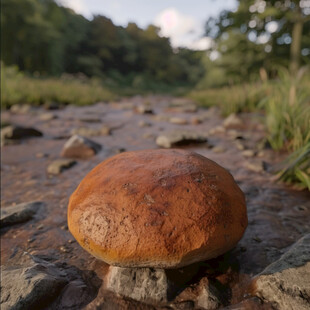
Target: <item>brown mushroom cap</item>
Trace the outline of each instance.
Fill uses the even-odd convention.
[[[247,226],[247,215],[244,195],[229,172],[214,162],[196,153],[177,149],[159,149],[122,153],[105,160],[91,171],[82,181],[70,199],[68,210],[68,225],[71,232],[83,248],[96,257],[112,265],[124,267],[143,267],[176,268],[219,256],[234,247],[241,238]]]

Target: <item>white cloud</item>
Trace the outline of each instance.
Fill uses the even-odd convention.
[[[211,47],[212,42],[211,38],[202,37],[204,32],[203,24],[199,22],[191,16],[180,13],[177,9],[172,7],[164,10],[157,15],[154,20],[154,24],[160,28],[160,35],[165,37],[169,37],[173,47],[187,47],[193,49],[200,50],[204,50]]]
[[[213,43],[213,40],[209,37],[204,37],[202,38],[192,42],[191,44],[188,44],[188,46],[190,49],[197,50],[206,50],[212,47]]]
[[[91,13],[85,4],[84,0],[58,0],[57,2],[65,7],[67,7],[73,9],[76,13],[89,17],[91,16]]]

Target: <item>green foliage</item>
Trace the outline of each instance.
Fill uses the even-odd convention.
[[[157,84],[182,85],[186,83],[191,86],[195,85],[204,73],[204,68],[201,64],[202,53],[184,49],[173,51],[168,38],[158,36],[159,29],[151,25],[144,29],[139,28],[136,24],[131,23],[126,27],[117,26],[109,19],[103,16],[97,15],[90,21],[68,9],[59,5],[53,0],[3,0],[1,24],[2,32],[2,61],[7,65],[17,65],[21,71],[33,74],[38,72],[42,76],[60,76],[63,72],[75,74],[81,72],[90,77],[97,77],[107,80],[111,79],[120,80],[129,80],[127,87],[141,84],[139,80],[133,84],[132,74]],[[149,83],[143,82],[143,86]]]
[[[110,91],[103,87],[100,81],[95,79],[89,79],[85,77],[79,79],[66,76],[59,78],[36,78],[30,77],[18,71],[16,67],[6,67],[2,66],[1,75],[1,108],[7,108],[15,104],[24,103],[28,103],[38,105],[48,102],[58,102],[64,104],[86,105],[101,101],[112,100],[115,96]]]
[[[267,87],[261,84],[239,84],[241,85],[228,86],[219,88],[215,88],[202,90],[193,90],[187,95],[192,99],[199,103],[203,106],[208,107],[215,105],[220,107],[223,116],[226,116],[232,113],[249,112],[256,110],[260,102],[267,92]]]
[[[306,70],[301,68],[297,77],[292,77],[286,69],[283,68],[278,70],[280,77],[277,81],[272,81],[272,90],[266,98],[260,103],[266,113],[266,124],[269,135],[268,139],[272,147],[277,150],[284,148],[295,151],[307,144],[310,139],[310,76],[309,71],[304,71]]]
[[[189,93],[189,97],[197,101],[203,106],[219,106],[224,116],[234,113],[260,110],[265,112],[265,121],[267,132],[267,138],[273,149],[287,151],[291,153],[282,165],[279,174],[280,179],[286,182],[295,184],[300,188],[306,188],[310,189],[310,110],[310,72],[305,67],[300,69],[296,77],[292,77],[287,69],[282,68],[278,68],[279,78],[276,80],[269,80],[262,84],[256,83],[201,90],[194,90]]]
[[[292,77],[287,69],[279,69],[280,79],[276,81],[272,82],[272,92],[260,103],[266,113],[266,125],[268,132],[268,140],[274,149],[279,150],[285,148],[293,153],[288,157],[284,163],[284,167],[279,174],[281,179],[287,182],[296,184],[300,187],[310,189],[310,87],[310,74],[308,68],[301,68],[296,77]]]
[[[296,73],[292,69],[305,64],[309,63],[310,23],[309,5],[303,1],[299,0],[281,1],[273,0],[269,1],[255,0],[246,0],[242,1],[238,1],[238,8],[234,11],[222,11],[218,18],[211,17],[206,24],[206,34],[214,38],[213,50],[217,51],[219,55],[214,64],[225,72],[223,79],[226,84],[233,84],[251,81],[256,78],[257,80],[260,68],[265,68],[271,77],[275,77],[277,73],[273,70],[275,65],[282,66],[291,67],[291,72]],[[272,32],[268,31],[271,21],[276,28]]]
[[[279,176],[283,181],[289,183],[296,184],[295,186],[301,189],[307,188],[310,192],[310,136],[307,143],[303,146],[299,148],[288,157],[284,163],[285,167],[280,173]]]

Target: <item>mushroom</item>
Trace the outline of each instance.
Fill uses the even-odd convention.
[[[214,162],[196,153],[178,149],[157,149],[121,153],[104,161],[87,174],[70,198],[68,209],[68,228],[82,247],[97,258],[111,265],[125,267],[177,268],[216,257],[233,248],[242,237],[247,226],[247,213],[244,195],[229,172]]]

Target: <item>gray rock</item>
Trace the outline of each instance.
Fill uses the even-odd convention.
[[[36,202],[22,203],[17,205],[4,208],[1,208],[1,217],[0,221],[1,227],[3,227],[13,225],[17,223],[21,223],[29,220],[33,218],[33,217],[39,209],[45,205],[43,202],[37,201]]]
[[[61,156],[71,158],[81,158],[83,159],[88,158],[98,153],[101,149],[101,145],[85,137],[78,135],[73,135],[65,144],[63,148]]]
[[[84,127],[76,128],[71,131],[71,132],[74,136],[75,134],[87,137],[98,136],[107,136],[111,134],[111,128],[107,127],[108,126],[104,126],[98,129],[94,128]]]
[[[22,257],[22,265],[10,266],[1,266],[1,310],[16,310],[45,308],[43,307],[56,297],[67,282],[65,273],[57,268],[55,265],[34,257],[27,253],[24,253],[24,257]]]
[[[1,129],[1,139],[19,139],[31,137],[39,137],[43,135],[40,131],[34,128],[28,127],[24,127],[12,125]]]
[[[223,123],[224,127],[227,128],[239,127],[243,125],[243,123],[242,119],[238,117],[235,113],[231,114],[223,121]]]
[[[222,146],[216,146],[212,148],[212,151],[215,153],[222,153],[226,151],[226,149]]]
[[[245,149],[245,147],[239,140],[235,140],[237,141],[234,141],[234,145],[235,145],[237,149],[241,151]]]
[[[246,157],[254,157],[255,155],[255,151],[253,150],[247,149],[249,150],[244,150],[242,153],[243,156]]]
[[[196,132],[190,131],[179,130],[175,130],[175,131],[168,132],[157,137],[156,142],[158,146],[165,148],[170,148],[175,146],[193,143],[203,143],[207,141],[206,137]]]
[[[79,119],[79,120],[83,122],[94,123],[100,123],[101,121],[101,119],[97,117],[86,116]]]
[[[215,127],[210,129],[208,132],[209,135],[212,135],[220,133],[221,135],[221,133],[225,133],[226,130],[225,127],[221,126],[217,126]]]
[[[209,310],[216,309],[221,305],[220,299],[220,295],[217,289],[205,278],[203,278],[199,284],[200,290],[196,301],[196,305],[201,308]]]
[[[264,170],[264,166],[262,161],[254,161],[252,162],[246,162],[245,165],[246,168],[254,172],[263,172]]]
[[[169,123],[175,124],[184,125],[188,123],[188,122],[185,118],[175,117],[171,117],[169,121],[171,122]]]
[[[175,111],[175,112],[186,113],[188,112],[193,113],[197,111],[197,107],[195,103],[185,98],[176,98],[178,99],[174,99],[169,105],[169,109]]]
[[[162,269],[140,268],[125,268],[110,266],[109,272],[107,278],[107,289],[116,293],[123,296],[129,297],[135,300],[143,302],[152,303],[162,303],[167,301],[168,284],[168,280],[165,271]]]
[[[50,163],[47,168],[47,172],[48,174],[57,175],[61,173],[65,170],[70,168],[76,164],[76,162],[75,160],[67,159],[59,159]]]
[[[308,234],[292,245],[288,251],[281,256],[281,258],[270,265],[254,279],[255,294],[262,299],[271,303],[275,309],[289,309],[291,310],[296,309],[303,310],[310,309],[310,234]]]
[[[147,105],[140,105],[136,107],[136,111],[141,114],[153,114],[153,111],[151,107]]]
[[[39,118],[42,121],[49,121],[57,118],[57,115],[56,115],[52,113],[44,113],[40,115]]]

